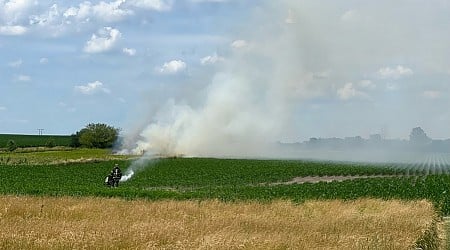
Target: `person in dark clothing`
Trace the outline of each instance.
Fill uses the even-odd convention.
[[[112,177],[113,181],[113,185],[111,186],[115,187],[118,187],[120,179],[121,179],[122,175],[122,173],[118,165],[119,164],[115,164],[115,165],[112,171],[111,172]]]
[[[106,186],[111,187],[113,186],[113,178],[112,174],[109,174],[105,179],[105,184]]]

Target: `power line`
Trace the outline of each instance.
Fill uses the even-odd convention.
[[[38,133],[40,136],[44,134],[43,133],[44,129],[37,129],[38,131]]]

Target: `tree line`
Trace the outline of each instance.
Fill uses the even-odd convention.
[[[71,147],[101,148],[112,148],[118,137],[120,129],[114,127],[106,124],[100,123],[91,123],[84,128],[71,135]]]
[[[334,138],[311,138],[307,141],[300,143],[295,145],[309,149],[372,149],[393,150],[391,149],[402,150],[427,151],[434,152],[450,152],[450,139],[433,139],[429,137],[421,127],[414,127],[409,134],[409,140],[401,139],[389,139],[383,138],[383,136],[379,134],[370,135],[371,138],[365,139],[359,136],[340,138],[332,137]]]
[[[120,129],[114,127],[103,123],[90,123],[80,130],[69,136],[55,136],[17,135],[11,136],[3,135],[4,150],[12,152],[18,148],[29,147],[43,147],[52,148],[58,146],[68,146],[76,148],[78,147],[91,148],[112,148],[115,142],[117,141]]]

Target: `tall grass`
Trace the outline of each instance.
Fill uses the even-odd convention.
[[[353,201],[311,201],[296,205],[288,201],[276,201],[269,203],[248,202],[226,203],[215,201],[158,201],[154,202],[138,200],[128,201],[117,199],[85,198],[57,198],[1,196],[0,201],[0,218],[2,225],[0,233],[0,249],[7,249],[413,249],[416,243],[435,222],[436,214],[431,204],[425,201],[415,201],[407,202],[366,199]]]

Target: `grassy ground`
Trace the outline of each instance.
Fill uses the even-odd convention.
[[[431,241],[425,232],[433,231],[436,214],[431,204],[424,201],[404,202],[367,199],[352,201],[311,201],[296,205],[288,201],[276,201],[268,203],[248,202],[222,203],[214,200],[204,201],[160,201],[152,202],[139,200],[131,201],[116,199],[86,198],[64,198],[0,196],[0,219],[2,223],[0,234],[0,249],[7,249],[414,249],[418,241],[424,244]]]
[[[52,148],[38,147],[19,149],[13,152],[0,152],[0,165],[53,165],[71,163],[93,162],[98,161],[124,160],[132,158],[130,156],[118,155],[112,155],[110,149],[85,149],[81,148],[77,149],[61,147]]]

